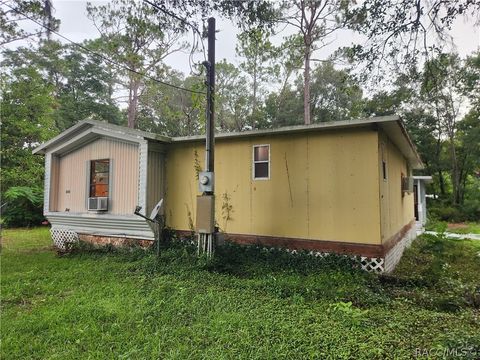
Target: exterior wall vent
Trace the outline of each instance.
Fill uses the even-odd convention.
[[[108,197],[89,197],[88,200],[88,210],[91,211],[107,211],[108,209]]]
[[[409,176],[407,177],[402,177],[402,191],[405,193],[413,193],[414,181],[413,177]]]

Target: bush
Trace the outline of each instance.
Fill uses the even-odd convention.
[[[2,210],[2,221],[5,226],[10,227],[28,227],[40,224],[44,219],[43,214],[43,190],[38,187],[17,186],[19,187],[10,187],[5,193],[4,198],[4,202]]]
[[[464,219],[460,210],[452,206],[444,205],[438,205],[440,206],[430,207],[428,210],[432,218],[435,218],[441,221],[454,222],[460,222]]]
[[[464,215],[466,221],[480,221],[480,200],[476,199],[466,199],[464,204],[462,208],[462,212]]]

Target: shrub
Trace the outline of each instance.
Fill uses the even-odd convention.
[[[454,222],[461,222],[463,217],[461,211],[458,209],[452,206],[444,205],[440,205],[438,206],[432,207],[428,209],[429,212],[432,217],[436,218],[441,221]]]
[[[42,213],[43,203],[43,190],[39,187],[18,186],[9,188],[4,195],[4,206],[2,209],[2,220],[4,225],[8,227],[28,227],[40,224],[44,218]]]

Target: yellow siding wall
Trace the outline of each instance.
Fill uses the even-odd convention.
[[[407,161],[396,146],[383,134],[380,134],[379,149],[379,167],[380,189],[380,203],[382,223],[381,221],[382,242],[387,241],[407,224],[414,219],[414,201],[413,194],[402,194],[401,185],[401,175],[408,176]],[[387,166],[387,179],[383,181],[382,160],[382,146]]]
[[[216,183],[216,220],[222,230],[229,233],[263,235],[374,244],[380,244],[380,213],[378,167],[378,134],[371,130],[344,130],[340,132],[321,132],[293,135],[275,135],[245,139],[217,140],[215,157]],[[199,166],[204,167],[204,142],[199,142],[172,144],[166,159],[166,206],[167,224],[175,229],[188,230],[191,222],[195,223],[195,209],[198,183],[195,177],[195,150]],[[252,145],[270,144],[271,154],[271,172],[269,180],[252,180]],[[229,221],[224,206],[231,205],[232,209]]]
[[[59,158],[58,167],[58,198],[56,204],[51,204],[51,211],[64,211],[67,207],[70,212],[81,213],[87,212],[86,203],[87,195],[87,168],[90,160],[101,159],[112,159],[113,171],[110,175],[111,187],[111,199],[108,212],[114,214],[126,214],[131,215],[137,203],[138,193],[138,176],[139,172],[138,145],[111,139],[99,139]]]

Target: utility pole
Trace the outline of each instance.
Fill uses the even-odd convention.
[[[215,84],[215,18],[212,17],[208,19],[208,61],[203,63],[207,72],[206,76],[207,94],[206,123],[206,141],[205,164],[205,171],[199,174],[199,189],[203,194],[197,197],[196,228],[198,235],[198,254],[205,254],[209,257],[213,255],[215,243],[215,208],[214,185],[214,148],[215,142],[214,135],[215,127],[214,106]]]
[[[214,106],[215,84],[215,18],[212,17],[208,19],[208,55],[207,74],[207,99],[206,134],[206,172],[214,172],[214,133],[215,125]]]

